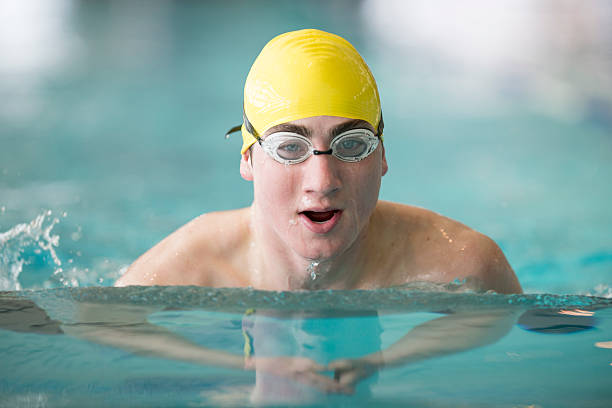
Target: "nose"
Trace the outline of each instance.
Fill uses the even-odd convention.
[[[339,172],[339,161],[331,155],[324,154],[322,155],[313,155],[306,160],[303,164],[303,188],[304,192],[325,195],[332,194],[341,189],[341,180]]]

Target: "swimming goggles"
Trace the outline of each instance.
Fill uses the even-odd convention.
[[[264,139],[256,136],[257,141],[266,153],[275,160],[282,164],[297,164],[306,160],[312,155],[332,155],[338,159],[345,162],[357,162],[363,160],[376,150],[380,140],[371,130],[359,128],[346,131],[333,138],[330,144],[330,149],[323,151],[314,149],[311,140],[304,136],[293,132],[276,132],[269,135]]]
[[[314,149],[311,140],[299,134],[290,132],[278,132],[270,134],[264,139],[258,138],[258,142],[266,153],[279,163],[284,164],[297,164],[306,160],[312,155],[332,155],[342,161],[347,162],[357,162],[363,160],[373,152],[377,147],[379,143],[379,139],[369,129],[352,129],[338,135],[332,139],[329,150],[322,151]]]

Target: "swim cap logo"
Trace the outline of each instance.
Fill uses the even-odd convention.
[[[265,114],[281,110],[284,107],[291,103],[289,99],[281,95],[273,88],[273,84],[262,79],[257,79],[251,83],[247,83],[245,86],[245,95],[249,95],[249,101],[248,105],[256,109],[256,114]]]

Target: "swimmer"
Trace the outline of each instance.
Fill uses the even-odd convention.
[[[240,175],[253,183],[254,197],[251,207],[202,215],[174,232],[135,261],[115,285],[197,285],[211,287],[250,287],[263,290],[370,289],[398,286],[420,281],[447,283],[459,280],[472,283],[474,289],[504,293],[521,293],[521,286],[501,250],[491,239],[458,222],[422,208],[378,200],[381,180],[388,170],[383,137],[384,123],[377,85],[368,66],[350,43],[335,34],[310,29],[285,33],[271,40],[263,49],[250,69],[244,88],[243,123],[229,130],[242,132]],[[471,349],[495,342],[509,331],[517,317],[509,310],[474,312],[456,311],[413,328],[393,345],[358,358],[340,358],[327,363],[302,355],[273,356],[251,355],[241,356],[197,345],[146,321],[146,310],[111,313],[108,305],[99,306],[82,306],[78,324],[62,328],[69,334],[147,355],[273,374],[257,376],[256,389],[278,389],[267,382],[272,378],[288,378],[331,393],[353,393],[356,385],[381,369]],[[285,342],[289,339],[276,339],[274,331],[260,330],[254,342]],[[122,323],[103,328],[99,322],[118,317]],[[333,371],[333,378],[323,372]]]
[[[489,238],[458,222],[422,208],[378,200],[381,179],[388,171],[383,138],[384,123],[377,85],[365,61],[348,41],[336,35],[313,29],[290,32],[277,36],[264,47],[251,68],[244,87],[243,123],[231,130],[240,130],[243,138],[240,167],[241,177],[253,182],[254,200],[249,208],[205,214],[193,220],[163,240],[134,262],[115,285],[197,285],[213,287],[251,287],[264,290],[371,289],[395,286],[424,280],[441,283],[467,279],[478,284],[478,289],[507,293],[521,293],[521,286],[500,248]]]

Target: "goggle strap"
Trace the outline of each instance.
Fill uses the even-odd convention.
[[[231,134],[236,132],[240,130],[242,126],[242,124],[238,125],[237,125],[228,130],[225,134],[225,139],[229,139],[229,138]]]
[[[255,130],[253,126],[247,117],[243,107],[243,120],[245,127],[246,130],[257,139],[261,139],[260,138]]]
[[[383,134],[384,124],[382,109],[380,115],[380,120],[377,128],[377,132],[376,136],[380,137]]]
[[[243,106],[243,122],[246,130],[257,139],[260,140],[260,138],[257,134],[253,126],[247,117]],[[225,138],[228,139],[231,134],[237,132],[241,130],[242,124],[234,126],[225,133]]]

